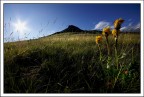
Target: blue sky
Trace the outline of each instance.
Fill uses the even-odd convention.
[[[122,26],[121,30],[125,31],[129,29],[133,31],[138,29],[139,27],[140,29],[140,4],[4,4],[4,38],[8,40],[15,41],[19,39],[22,40],[27,39],[31,39],[49,35],[55,32],[60,31],[64,29],[69,25],[74,25],[84,30],[92,30],[94,29],[101,30],[103,27],[110,26],[113,28],[113,23],[115,19],[119,18],[123,18],[125,21]]]

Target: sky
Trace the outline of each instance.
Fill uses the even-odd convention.
[[[136,31],[140,29],[140,4],[47,4],[43,3],[45,4],[4,4],[4,41],[6,42],[10,41],[25,40],[37,38],[49,35],[56,32],[60,31],[64,29],[70,25],[74,25],[78,27],[83,30],[102,30],[104,27],[109,26],[113,29],[113,22],[117,19],[122,17],[125,21],[122,25],[121,31]]]

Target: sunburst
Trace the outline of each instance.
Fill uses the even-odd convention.
[[[27,23],[26,21],[21,21],[19,18],[16,23],[13,24],[15,29],[15,31],[20,32],[18,33],[23,33],[28,30]]]

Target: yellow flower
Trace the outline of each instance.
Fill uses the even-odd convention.
[[[97,44],[102,41],[102,36],[96,36],[96,44]]]
[[[117,31],[118,30],[121,28],[121,24],[125,21],[121,18],[120,18],[114,21],[114,27]]]
[[[110,27],[109,26],[105,28],[103,28],[103,30],[102,34],[107,37],[108,37],[111,31],[110,32]]]
[[[113,29],[112,31],[112,35],[115,37],[117,37],[120,32],[120,30]]]

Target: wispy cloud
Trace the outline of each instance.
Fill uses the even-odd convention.
[[[140,32],[140,23],[134,24],[133,23],[131,19],[127,20],[129,21],[127,25],[123,26],[122,27],[120,30],[126,32]],[[114,27],[112,23],[105,21],[101,21],[97,23],[94,28],[96,30],[101,30],[105,27],[110,26],[111,29],[114,29]],[[131,22],[130,23],[130,21],[131,21]]]
[[[129,22],[133,20],[132,19],[128,19]]]
[[[111,26],[110,22],[102,21],[101,21],[96,24],[94,29],[98,30],[102,30],[104,27]]]
[[[136,24],[137,25],[132,25],[132,23],[129,23],[128,25],[121,28],[120,30],[126,32],[140,32],[140,23]]]

